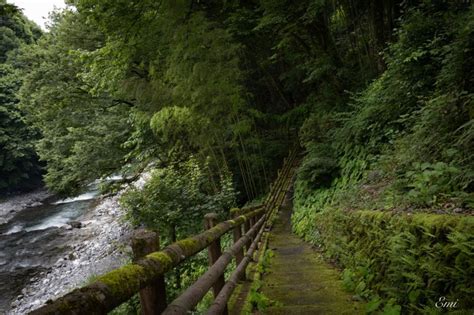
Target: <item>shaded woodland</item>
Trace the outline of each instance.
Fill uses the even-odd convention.
[[[366,245],[351,249],[335,243],[344,236],[329,229],[340,222],[352,227],[344,213],[360,210],[383,210],[387,213],[472,216],[474,204],[474,8],[470,1],[325,0],[167,1],[68,0],[69,9],[51,14],[51,23],[45,32],[29,21],[16,6],[0,1],[0,191],[5,193],[31,189],[44,183],[53,193],[75,195],[93,180],[122,173],[126,182],[151,169],[151,178],[143,190],[130,190],[121,199],[132,223],[166,231],[165,243],[199,231],[204,212],[216,212],[225,218],[230,208],[263,198],[289,148],[297,144],[305,155],[297,174],[293,228],[297,234],[327,249],[327,255],[344,266],[347,286],[377,311],[419,313],[444,290],[473,295],[472,230],[449,227],[459,231],[444,263],[438,261],[418,275],[419,266],[405,267],[406,261],[397,261],[399,269],[386,272],[406,275],[381,283],[374,262],[356,263],[343,255],[349,250],[356,251],[375,242],[369,238]],[[169,280],[177,293],[203,266],[195,260],[184,267],[191,271],[183,278]],[[452,286],[442,289],[435,269],[451,263]],[[103,192],[117,192],[122,182],[102,185]],[[465,254],[454,263],[448,258],[455,250]],[[430,226],[427,233],[443,239],[446,235],[433,233]],[[403,230],[393,233],[401,240]],[[403,248],[419,244],[414,240]]]

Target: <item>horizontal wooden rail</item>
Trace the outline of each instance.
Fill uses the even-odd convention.
[[[230,210],[230,213],[231,217],[235,217],[240,215],[244,215],[253,211],[266,208],[264,204],[263,203],[254,206],[242,208],[234,208]]]
[[[240,210],[240,213],[243,214],[257,209],[265,207],[264,206],[264,204],[259,204],[255,205],[242,207]]]
[[[207,225],[207,230],[201,233],[174,243],[161,250],[152,253],[131,263],[98,277],[94,283],[74,290],[62,297],[30,313],[35,315],[52,314],[105,314],[129,299],[140,290],[157,290],[152,286],[166,273],[186,259],[209,247],[214,250],[210,256],[210,266],[206,273],[202,276],[167,307],[163,314],[186,314],[196,306],[213,285],[216,299],[209,310],[209,314],[223,314],[227,312],[226,304],[236,285],[238,280],[243,278],[247,266],[251,260],[264,230],[269,224],[269,218],[277,211],[283,201],[291,180],[293,164],[297,156],[294,149],[285,160],[276,180],[263,204],[231,210],[232,219],[217,224],[213,223]],[[234,243],[228,250],[221,254],[220,247],[220,237],[229,231],[233,231]],[[238,266],[228,281],[224,283],[223,273],[234,257]],[[215,222],[215,216],[208,216],[209,222]],[[165,296],[161,299],[166,306]]]
[[[212,286],[218,277],[222,275],[228,265],[236,255],[237,252],[256,234],[265,221],[265,217],[262,217],[253,227],[232,246],[220,256],[218,260],[195,282],[176,299],[175,299],[162,314],[168,315],[175,314],[186,314],[196,306],[202,299]]]
[[[286,194],[286,190],[290,184],[290,177],[295,155],[291,154],[289,159],[284,162],[283,170],[281,171],[264,205],[265,210],[265,215],[256,222],[252,224],[245,236],[239,237],[240,232],[234,234],[234,244],[230,249],[220,256],[218,260],[192,285],[170,304],[163,314],[168,315],[182,315],[189,314],[205,295],[224,273],[226,268],[234,256],[238,265],[228,281],[220,288],[218,293],[215,297],[214,302],[208,310],[208,314],[227,314],[227,303],[234,289],[244,273],[246,268],[250,261],[266,226],[267,221],[278,209]],[[243,258],[239,259],[240,252],[245,244],[250,241],[252,237],[258,230],[257,236],[253,240],[251,244]],[[261,207],[258,205],[244,209],[234,209],[231,211],[234,215]]]
[[[212,228],[192,237],[174,243],[157,252],[148,255],[134,263],[128,264],[99,277],[95,282],[87,286],[74,290],[51,303],[31,312],[32,314],[105,314],[130,298],[141,289],[149,285],[157,278],[173,268],[187,258],[192,256],[204,249],[211,243],[232,229],[241,225],[257,215],[264,213],[265,209],[261,208],[227,221],[222,222]]]
[[[262,235],[265,229],[265,226],[261,226],[259,232],[255,238],[246,254],[241,262],[232,274],[229,279],[221,290],[218,296],[215,298],[213,303],[208,310],[207,314],[211,315],[218,314],[222,314],[222,313],[226,306],[227,302],[232,294],[239,280],[245,272],[246,268],[252,259],[254,251],[255,251]]]

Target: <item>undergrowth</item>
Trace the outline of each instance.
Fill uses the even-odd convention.
[[[395,314],[435,314],[449,310],[434,307],[441,296],[449,300],[459,300],[457,311],[474,309],[472,302],[474,271],[474,220],[472,216],[474,205],[474,118],[473,62],[470,56],[474,47],[474,10],[427,1],[412,7],[404,14],[395,39],[384,53],[386,70],[363,90],[351,97],[351,110],[347,112],[313,112],[300,129],[300,140],[306,154],[298,173],[295,190],[293,229],[297,234],[323,249],[326,256],[337,262],[344,270],[343,277],[345,285],[358,298],[368,301],[366,313]]]

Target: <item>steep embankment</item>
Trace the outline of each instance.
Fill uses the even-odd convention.
[[[474,46],[474,7],[470,4],[428,2],[412,6],[405,12],[393,39],[388,45],[383,58],[386,66],[378,77],[352,98],[350,110],[343,114],[331,112],[316,112],[307,119],[300,131],[300,140],[306,152],[296,183],[295,210],[293,217],[293,228],[296,233],[323,249],[326,256],[334,260],[344,269],[343,278],[345,285],[360,298],[368,300],[367,313],[384,312],[388,314],[430,314],[454,310],[466,312],[474,308],[474,171],[474,71],[472,53]]]
[[[367,311],[372,312],[383,309],[398,314],[402,309],[404,313],[419,313],[455,310],[469,310],[474,308],[472,297],[474,273],[473,247],[474,241],[474,217],[465,215],[449,215],[414,213],[395,213],[388,211],[346,211],[335,208],[327,208],[312,215],[310,220],[302,216],[303,210],[300,206],[293,217],[295,228],[299,234],[323,250],[326,257],[336,262],[344,269],[343,276],[344,286],[359,298],[368,300]],[[455,307],[441,307],[440,299],[457,303]]]

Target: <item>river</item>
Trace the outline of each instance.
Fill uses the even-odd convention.
[[[79,196],[62,200],[51,198],[45,200],[42,205],[27,208],[18,212],[6,223],[0,225],[0,314],[5,313],[9,308],[11,302],[17,297],[32,278],[37,277],[48,272],[57,260],[65,255],[70,248],[69,244],[76,236],[67,223],[84,215],[93,207],[94,201],[98,194],[97,190],[93,189],[88,192]]]

